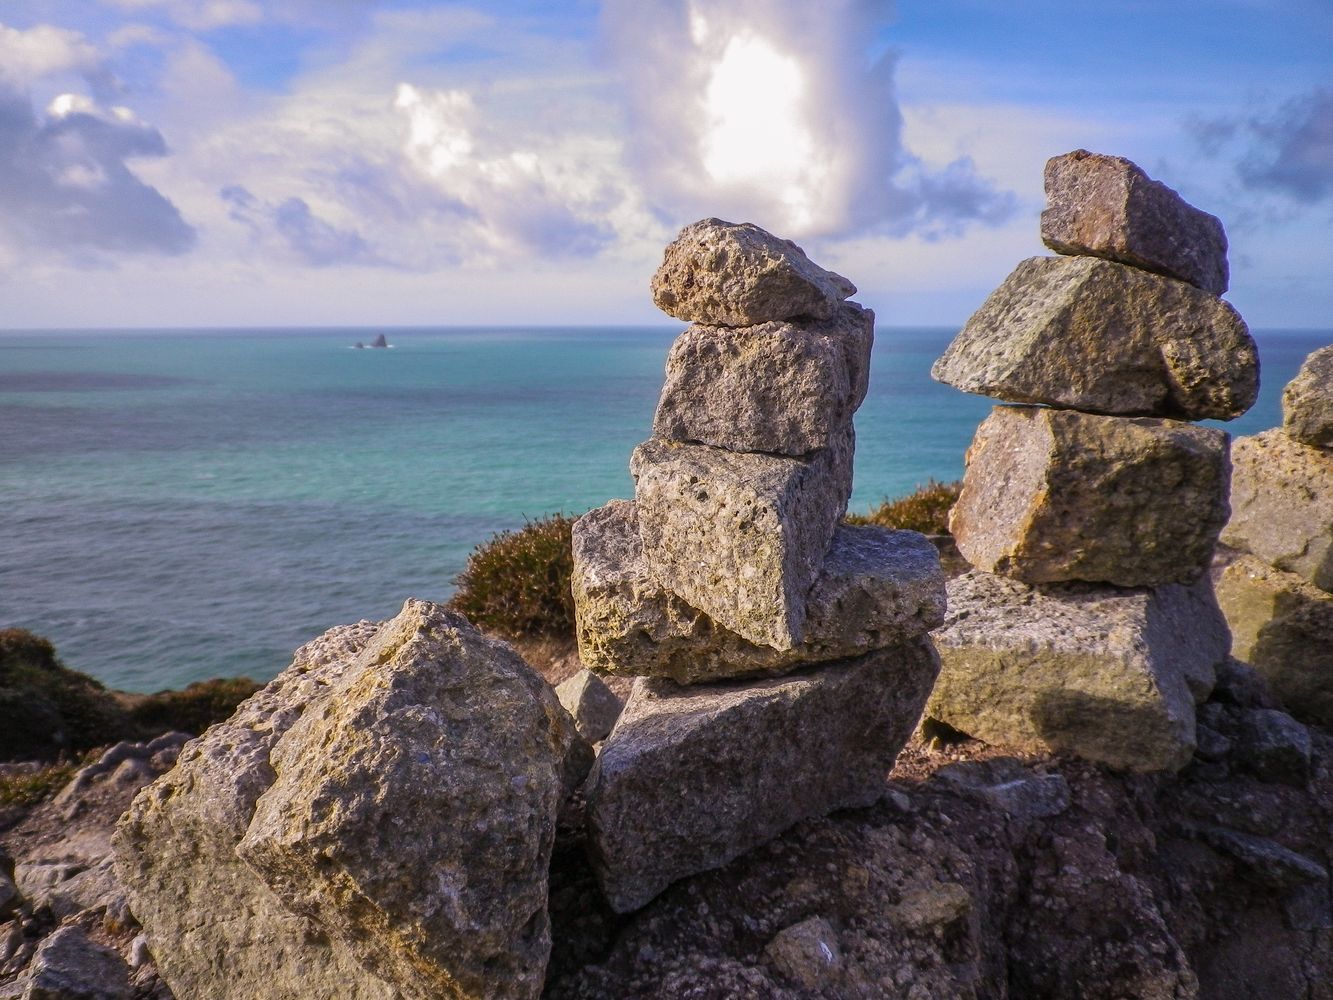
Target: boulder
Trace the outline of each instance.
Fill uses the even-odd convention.
[[[777,321],[749,327],[691,325],[673,344],[667,363],[665,384],[654,420],[654,436],[665,439],[703,443],[730,450],[802,455],[826,446],[848,426],[867,389],[874,320],[873,312],[846,302],[828,319],[797,324]]]
[[[1241,723],[1236,755],[1244,767],[1265,780],[1304,787],[1310,779],[1312,746],[1309,730],[1286,712],[1272,709],[1244,709],[1241,714]]]
[[[747,453],[651,439],[636,448],[631,459],[645,559],[653,575],[670,591],[749,642],[787,650],[803,641],[806,597],[823,564],[836,527],[844,515],[851,486],[854,437],[851,427],[830,446],[803,458]]]
[[[68,925],[59,928],[42,942],[34,956],[26,987],[22,995],[23,1000],[129,1000],[135,994],[130,984],[128,966],[116,951],[92,941],[81,926]]]
[[[957,388],[1010,402],[1036,403],[1112,415],[1228,420],[1246,412],[1258,396],[1258,350],[1244,322],[1230,305],[1187,284],[1101,259],[1036,257],[1023,261],[977,310],[932,369],[932,377]]]
[[[1229,636],[1206,579],[1188,588],[1182,585],[1129,589],[1087,584],[1033,586],[974,570],[949,582],[949,613],[945,625],[933,634],[943,666],[925,715],[981,740],[1027,752],[1063,752],[1131,771],[1179,770],[1190,758],[1195,748],[1195,701],[1206,698],[1216,665],[1226,658]]]
[[[931,642],[924,637],[860,657],[757,683],[681,687],[660,678],[637,681],[620,721],[604,745],[586,787],[593,862],[601,887],[614,910],[624,913],[644,905],[676,879],[716,867],[769,840],[800,820],[842,808],[870,805],[887,792],[886,775],[914,727],[939,667]]]
[[[1285,386],[1282,397],[1283,429],[1294,440],[1316,447],[1333,448],[1333,344],[1309,354],[1296,377]]]
[[[589,742],[596,742],[605,738],[613,728],[623,707],[622,700],[595,674],[585,667],[556,687],[556,694],[562,705],[573,719],[580,735]]]
[[[1231,518],[1221,533],[1221,540],[1231,547],[1251,553],[1279,569],[1294,573],[1325,591],[1333,592],[1333,452],[1299,443],[1277,428],[1253,436],[1238,438],[1232,448]]]
[[[1178,278],[1218,296],[1228,288],[1227,240],[1221,220],[1188,204],[1179,194],[1159,181],[1151,180],[1142,169],[1128,159],[1078,150],[1047,160],[1044,176],[1047,205],[1041,216],[1041,237],[1046,246],[1059,253],[1100,257]]]
[[[1214,567],[1213,576],[1218,601],[1233,635],[1233,655],[1257,669],[1275,695],[1298,719],[1333,728],[1333,595],[1313,586],[1299,576],[1276,569],[1254,556],[1233,553]]]
[[[743,676],[786,673],[804,664],[852,657],[919,636],[942,623],[945,609],[944,578],[934,544],[916,532],[838,525],[819,576],[806,598],[805,640],[787,651],[753,644],[673,595],[656,581],[644,556],[634,502],[614,501],[583,516],[573,528],[573,580],[580,659],[592,668],[611,674],[661,676],[685,684]]]
[[[1045,408],[1000,406],[980,425],[968,451],[962,491],[950,514],[950,527],[960,552],[973,566],[1029,583],[1081,580],[1131,586],[1193,581],[1208,569],[1216,539],[1228,516],[1228,435],[1220,430],[1160,419],[1107,417]]]

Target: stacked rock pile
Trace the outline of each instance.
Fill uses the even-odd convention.
[[[874,314],[845,299],[856,290],[847,280],[813,264],[798,247],[758,228],[708,219],[690,226],[669,246],[652,286],[657,305],[672,316],[694,323],[673,344],[651,438],[632,454],[635,500],[613,502],[580,518],[574,529],[574,589],[580,657],[593,670],[639,678],[585,788],[597,876],[611,905],[622,913],[645,904],[675,879],[722,864],[802,819],[878,799],[886,773],[916,723],[939,667],[928,633],[944,618],[944,580],[933,545],[918,533],[842,525],[852,481],[853,415],[867,391]]]
[[[1311,354],[1283,394],[1284,427],[1237,439],[1233,448],[1232,515],[1220,538],[1231,550],[1220,555],[1214,574],[1219,600],[1234,634],[1234,655],[1258,668],[1290,711],[1304,721],[1333,726],[1333,348],[1333,344]]]
[[[1252,406],[1258,387],[1257,349],[1238,313],[1218,296],[1227,288],[1226,240],[1220,220],[1191,206],[1128,160],[1078,150],[1047,162],[1041,238],[1062,256],[1024,260],[975,313],[931,371],[936,380],[1006,401],[982,423],[968,452],[963,489],[949,519],[959,550],[974,569],[949,584],[950,621],[935,635],[944,667],[926,714],[985,741],[1038,750],[1061,750],[1133,770],[1179,769],[1195,749],[1195,703],[1208,696],[1216,667],[1228,655],[1229,635],[1206,573],[1228,512],[1228,434],[1184,421],[1234,418]]]

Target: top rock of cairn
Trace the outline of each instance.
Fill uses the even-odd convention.
[[[737,224],[711,218],[688,225],[666,249],[663,262],[651,281],[655,305],[676,319],[715,325],[741,327],[798,318],[826,319],[857,289],[850,281],[811,262],[798,245],[775,236],[752,224]]]
[[[1298,374],[1284,389],[1282,399],[1284,430],[1293,440],[1316,447],[1333,448],[1333,344],[1314,351],[1307,357]]]

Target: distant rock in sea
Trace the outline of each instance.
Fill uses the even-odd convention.
[[[382,334],[377,335],[370,346],[373,348],[386,348],[389,346],[386,339],[385,335],[381,333]]]
[[[354,345],[355,349],[365,349],[365,343],[359,341]]]

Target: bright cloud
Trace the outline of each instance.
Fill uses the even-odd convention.
[[[12,86],[25,86],[33,79],[67,71],[92,72],[100,66],[101,61],[95,48],[86,41],[81,33],[49,25],[39,25],[27,30],[20,30],[0,23],[0,81],[7,81]]]
[[[265,16],[262,6],[254,0],[108,0],[113,6],[130,13],[160,12],[176,23],[191,30],[204,31],[236,25],[250,25],[259,23]]]

